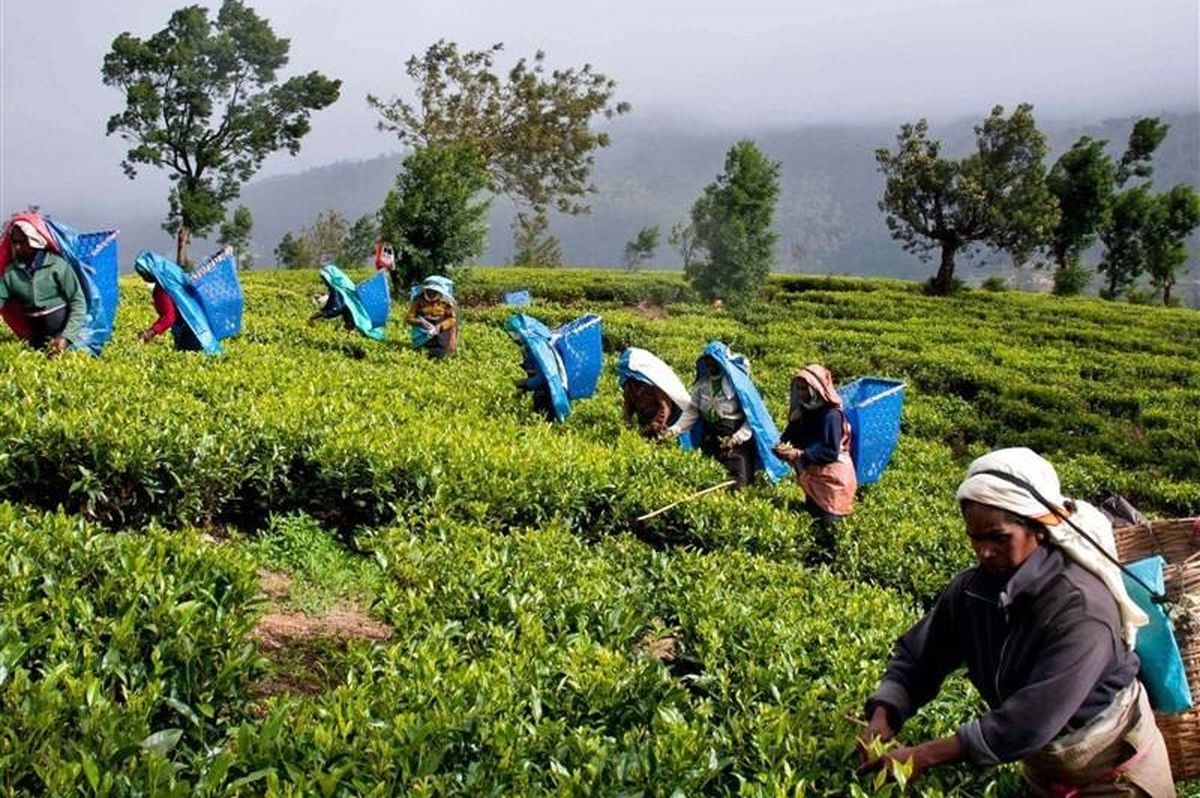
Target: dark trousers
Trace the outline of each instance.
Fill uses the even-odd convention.
[[[45,348],[50,341],[61,334],[65,327],[69,316],[69,309],[64,306],[44,315],[28,317],[31,334],[29,342],[32,347],[38,349]]]
[[[806,496],[805,509],[813,520],[812,527],[814,543],[814,550],[810,558],[813,562],[832,562],[836,549],[836,531],[844,516],[829,513],[814,502],[811,498]]]
[[[736,481],[736,488],[748,486],[753,476],[753,461],[754,451],[752,439],[731,448],[724,448],[719,445],[720,432],[707,424],[701,442],[701,451],[714,458],[724,466],[730,478]]]

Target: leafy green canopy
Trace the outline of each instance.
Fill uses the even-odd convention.
[[[640,229],[635,238],[626,243],[624,250],[623,257],[626,268],[633,269],[652,259],[661,239],[661,234],[658,226],[649,226]]]
[[[163,228],[178,235],[178,259],[185,259],[188,236],[208,232],[225,217],[225,205],[239,195],[240,185],[255,173],[267,155],[281,149],[296,155],[302,138],[310,131],[310,114],[337,101],[341,83],[315,71],[278,83],[277,72],[288,63],[289,41],[275,35],[268,22],[239,0],[224,0],[214,22],[205,7],[194,5],[175,10],[164,29],[143,40],[126,31],[116,38],[102,65],[103,84],[123,90],[127,107],[107,120],[107,134],[119,134],[131,144],[122,165],[129,178],[135,177],[140,164],[168,170],[173,185],[169,195],[169,212]]]
[[[767,158],[751,140],[742,140],[733,145],[726,155],[724,172],[706,187],[691,209],[691,219],[695,248],[694,258],[685,269],[685,275],[694,288],[706,299],[719,299],[737,305],[744,305],[755,298],[770,272],[777,235],[772,227],[775,208],[780,192],[780,164]]]
[[[380,228],[383,239],[393,244],[396,250],[398,278],[407,283],[421,280],[432,274],[449,273],[483,251],[487,229],[486,219],[491,200],[479,198],[489,183],[485,164],[476,150],[466,144],[452,144],[419,147],[405,159],[394,188],[388,195],[380,212]]]
[[[221,224],[218,241],[223,246],[230,246],[237,255],[239,268],[247,269],[252,266],[252,259],[248,250],[250,245],[252,226],[252,216],[248,207],[239,205],[229,219]]]
[[[945,295],[952,289],[956,256],[980,245],[1010,252],[1018,260],[1023,259],[1046,238],[1060,216],[1053,196],[1047,188],[1043,162],[1046,152],[1045,136],[1036,128],[1030,104],[1019,105],[1007,119],[1002,106],[997,106],[976,129],[976,151],[959,160],[941,156],[941,142],[929,138],[926,119],[900,127],[896,152],[883,148],[876,151],[876,161],[887,182],[879,204],[893,237],[922,259],[929,259],[931,251],[940,249],[941,263],[932,284],[934,294]]]
[[[380,113],[379,129],[394,132],[402,143],[419,146],[459,143],[473,148],[484,161],[494,189],[536,213],[552,207],[564,213],[578,214],[588,210],[582,199],[595,188],[589,183],[596,150],[609,145],[608,133],[591,130],[594,117],[610,118],[630,111],[629,103],[613,101],[616,83],[587,64],[580,68],[546,70],[544,53],[538,50],[531,60],[521,57],[505,76],[493,71],[495,57],[503,50],[502,42],[480,51],[460,51],[457,44],[441,39],[420,56],[413,56],[405,65],[406,73],[417,85],[415,102],[396,97],[387,102],[370,95],[367,102]]]

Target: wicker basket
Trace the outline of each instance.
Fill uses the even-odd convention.
[[[1119,558],[1123,562],[1132,562],[1158,554],[1168,562],[1164,574],[1168,599],[1200,595],[1200,518],[1148,522],[1114,529]],[[1173,714],[1156,713],[1157,723],[1165,739],[1175,780],[1200,779],[1200,706],[1184,712]],[[1200,699],[1200,628],[1177,629],[1176,635],[1194,701]]]

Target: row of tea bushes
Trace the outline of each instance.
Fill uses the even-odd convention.
[[[0,794],[187,795],[187,785],[211,777],[213,751],[224,745],[230,730],[244,719],[248,688],[258,670],[258,653],[246,636],[257,615],[257,585],[247,561],[232,551],[212,549],[195,534],[152,529],[139,533],[111,533],[62,514],[39,514],[7,503],[0,504],[0,562],[4,563],[0,587]]]

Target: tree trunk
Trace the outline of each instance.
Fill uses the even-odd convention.
[[[176,263],[182,268],[186,268],[186,261],[191,232],[189,227],[181,225],[177,231],[177,240]]]
[[[941,262],[933,284],[933,294],[937,296],[946,296],[950,294],[953,283],[953,278],[955,266],[955,255],[958,248],[957,242],[943,242],[941,250]]]
[[[1169,278],[1163,281],[1163,302],[1164,306],[1169,306],[1170,303],[1171,293],[1174,281]]]

